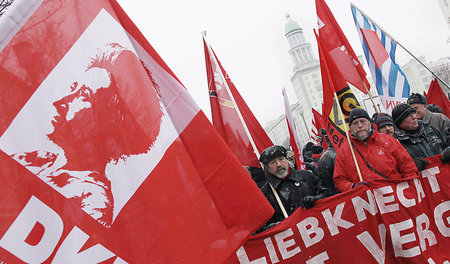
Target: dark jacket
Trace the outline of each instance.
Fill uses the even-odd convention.
[[[313,196],[320,195],[320,198],[324,198],[331,195],[331,192],[322,185],[318,177],[314,175],[311,171],[305,170],[297,170],[290,168],[289,175],[283,180],[276,177],[268,172],[266,172],[266,180],[263,182],[258,184],[261,190],[275,210],[275,212],[271,219],[262,227],[257,231],[260,232],[272,227],[277,223],[283,220],[284,218],[283,214],[270,187],[269,182],[275,188],[285,208],[288,215],[291,215],[301,204],[302,199],[307,196]]]
[[[334,194],[338,192],[335,186],[333,178],[335,163],[337,153],[333,146],[331,144],[325,152],[324,154],[323,154],[318,163],[318,167],[319,177],[324,186],[328,189]]]
[[[398,140],[405,148],[412,158],[425,158],[433,156],[441,153],[449,145],[445,134],[433,127],[420,121],[419,122],[419,126],[417,130],[411,131],[406,131],[396,127],[395,132],[395,136]]]

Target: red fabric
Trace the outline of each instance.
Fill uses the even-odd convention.
[[[326,128],[324,117],[318,111],[313,108],[312,107],[313,119],[314,125],[318,131],[322,128]]]
[[[277,264],[298,263],[374,263],[398,264],[415,263],[445,263],[450,257],[449,247],[450,243],[449,235],[450,193],[449,177],[450,173],[450,164],[442,164],[438,157],[432,157],[430,165],[416,178],[370,181],[370,187],[363,186],[316,202],[312,209],[298,209],[286,219],[273,228],[250,238],[226,263],[254,264],[259,263]]]
[[[239,110],[247,128],[258,151],[260,153],[265,149],[273,145],[270,139],[251,111],[234,85],[215,54],[210,54],[207,44],[204,39],[204,48],[211,108],[212,116],[212,120],[214,125],[233,152],[242,163],[247,166],[258,167],[260,166],[259,162],[243,125],[238,115],[237,111]],[[237,105],[236,107],[225,85],[227,84]],[[226,84],[223,78],[226,77]]]
[[[374,131],[365,142],[359,141],[352,137],[352,141],[361,153],[364,158],[371,166],[384,175],[392,179],[398,179],[417,176],[418,172],[416,166],[411,157],[400,143],[394,137]],[[358,176],[354,159],[352,156],[349,143],[346,141],[339,150],[336,157],[334,173],[334,179],[336,187],[341,192],[346,191],[352,188],[352,184],[360,181]],[[369,168],[355,149],[354,152],[363,180],[368,181],[383,178]]]
[[[346,80],[357,88],[363,93],[367,94],[370,87],[370,85],[366,77],[366,74],[360,62],[339,25],[335,19],[333,14],[324,0],[315,0],[316,8],[319,24],[318,30],[323,46],[326,50],[339,66],[340,71]]]
[[[430,104],[435,104],[439,106],[442,110],[444,115],[445,115],[450,118],[450,102],[448,98],[443,91],[438,82],[435,78],[431,83],[427,93],[424,92],[427,99],[427,103]]]
[[[318,45],[319,55],[321,70],[322,81],[323,91],[323,108],[322,112],[323,116],[327,117],[330,113],[333,106],[334,98],[334,93],[337,93],[348,86],[347,83],[341,73],[334,60],[326,50],[323,46],[321,37],[318,36],[314,29],[316,38]]]
[[[0,262],[13,263],[67,263],[71,261],[81,263],[207,263],[213,260],[221,263],[244,242],[251,234],[271,217],[273,209],[187,91],[115,1],[103,0],[86,1],[82,3],[68,1],[43,1],[0,53],[0,94],[0,172]],[[119,52],[113,56],[101,53],[102,49]]]
[[[384,63],[389,57],[389,55],[383,45],[380,41],[375,31],[368,29],[361,29],[362,35],[367,44],[369,50],[372,57],[373,58],[378,69],[381,69],[381,67]]]

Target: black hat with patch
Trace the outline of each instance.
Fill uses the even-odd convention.
[[[271,161],[276,158],[283,156],[286,157],[287,155],[287,149],[282,146],[278,145],[274,145],[264,150],[261,154],[259,161],[265,166]]]

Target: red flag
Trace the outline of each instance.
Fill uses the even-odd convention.
[[[2,35],[0,57],[1,66],[0,101],[0,158],[1,178],[0,261],[8,263],[69,263],[208,263],[212,260],[222,262],[273,214],[273,209],[183,86],[115,1],[95,0],[80,2],[68,1],[55,1],[19,2],[8,11],[8,21],[15,21],[7,32],[13,32],[14,36]],[[0,27],[1,32],[5,32],[5,22]]]
[[[325,129],[326,131],[327,125],[327,119],[324,118],[318,111],[313,108],[312,109],[313,116],[312,120],[313,128],[312,127],[312,132],[314,136],[311,136],[311,139],[317,143],[318,144],[319,144],[326,150],[328,149],[328,145],[325,139],[325,138],[320,131],[321,129]]]
[[[318,112],[318,111],[313,108],[312,107],[313,119],[314,125],[318,132],[321,128],[326,128],[325,121],[325,119],[323,115]]]
[[[321,38],[314,32],[318,43],[320,63],[322,76],[324,102],[322,111],[324,117],[328,117],[327,123],[327,130],[328,136],[335,149],[338,150],[346,137],[345,131],[348,130],[348,118],[351,111],[355,108],[361,108],[360,105],[352,91],[345,81],[334,60],[330,55],[323,47]],[[334,94],[335,92],[339,102],[335,101]],[[339,113],[339,107],[342,112],[344,120]]]
[[[315,0],[318,19],[318,29],[322,42],[323,47],[331,56],[339,67],[339,69],[346,80],[361,91],[366,94],[370,88],[364,69],[339,25],[335,19],[333,14],[324,0]]]
[[[333,106],[334,98],[334,93],[348,87],[347,83],[338,68],[335,61],[330,55],[324,48],[323,43],[320,38],[314,29],[315,36],[318,44],[319,57],[320,61],[323,91],[323,106],[322,112],[324,117],[328,117],[330,113]]]
[[[361,32],[363,37],[367,44],[370,53],[378,69],[381,69],[381,66],[390,58],[389,55],[383,45],[380,41],[375,31],[368,29],[361,29]]]
[[[445,94],[436,79],[434,79],[431,83],[427,93],[424,94],[426,95],[428,104],[435,104],[439,106],[442,110],[444,115],[445,115],[450,118],[450,103],[447,96]]]
[[[208,84],[213,124],[241,163],[248,166],[259,167],[260,165],[256,154],[250,140],[253,140],[259,154],[265,149],[273,145],[270,139],[249,108],[227,74],[211,47],[209,47],[205,39],[203,39],[208,80]],[[251,138],[250,139],[245,129],[243,122],[248,130]],[[240,112],[242,119],[238,116]],[[232,96],[228,93],[231,92]],[[235,105],[232,99],[235,101]]]
[[[302,154],[300,150],[302,150],[302,146],[298,137],[297,132],[296,126],[293,118],[289,102],[286,92],[285,88],[283,88],[282,92],[284,99],[286,118],[288,128],[290,137],[290,146],[291,146],[294,153],[295,158],[297,166],[299,169],[304,170],[306,169],[304,159]]]

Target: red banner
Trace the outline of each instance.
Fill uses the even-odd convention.
[[[300,208],[285,220],[273,228],[250,238],[226,263],[255,264],[280,263],[434,263],[447,263],[450,259],[450,198],[450,164],[442,164],[437,156],[430,158],[431,162],[426,169],[421,172],[421,177],[402,180],[380,180],[371,182],[370,187],[362,186],[347,192],[318,201],[312,209],[306,210]]]
[[[0,21],[0,32],[12,33],[0,35],[0,184],[0,263],[208,263],[212,259],[221,262],[227,258],[260,226],[273,215],[273,209],[183,86],[115,1],[103,0],[78,1],[66,0],[30,1],[16,1]]]

